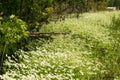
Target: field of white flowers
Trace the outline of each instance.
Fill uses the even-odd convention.
[[[19,62],[14,61],[9,58],[5,63],[6,68],[5,68],[7,71],[4,75],[0,76],[2,80],[120,80],[120,15],[119,17],[120,13],[119,11],[108,12],[104,11],[106,12],[87,13],[81,14],[79,18],[78,19],[73,16],[73,18],[68,18],[64,21],[59,21],[55,23],[53,22],[48,23],[50,24],[45,25],[44,24],[40,30],[40,32],[68,32],[71,34],[63,35],[53,35],[51,36],[55,39],[51,40],[47,40],[40,39],[35,42],[34,41],[29,43],[30,47],[30,49],[32,49],[36,48],[36,50],[25,51],[21,50],[17,51],[15,54],[19,55]]]

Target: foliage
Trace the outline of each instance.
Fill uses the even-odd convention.
[[[38,30],[42,24],[43,25],[44,23],[48,23],[52,15],[58,15],[56,16],[60,15],[72,13],[76,13],[78,14],[84,12],[86,12],[92,10],[99,10],[104,9],[107,5],[107,1],[105,0],[101,0],[97,1],[93,0],[65,0],[66,1],[62,0],[11,0],[13,1],[9,0],[2,1],[4,0],[2,0],[0,3],[0,13],[3,12],[5,16],[8,16],[14,14],[17,16],[19,16],[19,18],[25,21],[28,25],[29,31],[32,31],[36,29]],[[38,24],[36,26],[36,23],[40,23]],[[52,13],[54,14],[51,14]]]
[[[109,6],[117,6],[115,7],[120,6],[120,0],[108,0],[109,2]]]
[[[52,6],[52,0],[26,0],[28,1],[24,0],[16,0],[18,1],[14,0],[13,1],[9,0],[4,0],[6,1],[1,1],[0,4],[0,13],[3,12],[4,14],[4,16],[8,16],[14,14],[20,18],[21,19],[28,23],[29,27],[28,27],[30,31],[37,27],[38,29],[38,26],[42,25],[42,22],[46,22],[49,20],[47,20],[49,16],[50,12],[52,12],[52,9],[53,11],[51,4]],[[37,25],[35,24],[36,22],[40,24]],[[46,11],[46,9],[48,10],[49,8],[49,11]]]
[[[4,59],[5,61],[6,56],[5,58],[6,55],[12,56],[16,50],[20,48],[20,44],[19,46],[18,43],[21,42],[21,40],[25,39],[28,35],[27,30],[26,32],[27,28],[26,23],[20,19],[19,20],[16,16],[12,15],[11,15],[9,19],[8,17],[8,20],[1,19],[3,20],[1,20],[0,29],[0,54],[1,60],[0,61],[1,63],[0,68],[2,65]]]
[[[40,32],[45,32],[43,31],[49,32],[53,32],[58,31],[63,32],[61,31],[71,32],[71,34],[67,35],[51,36],[55,38],[53,41],[44,41],[38,40],[38,42],[34,46],[34,42],[30,43],[30,47],[31,46],[36,47],[37,50],[33,51],[25,52],[21,50],[16,52],[15,54],[19,54],[21,62],[17,63],[9,58],[6,60],[4,65],[6,66],[5,70],[9,70],[4,75],[0,76],[2,80],[3,79],[7,80],[11,79],[15,79],[22,80],[20,79],[27,80],[119,80],[120,78],[119,73],[120,75],[120,66],[118,60],[120,59],[118,58],[119,52],[119,40],[115,40],[120,37],[118,36],[113,36],[119,33],[115,33],[116,29],[115,28],[119,29],[119,15],[118,17],[119,12],[99,12],[95,13],[88,13],[82,14],[80,18],[79,19],[73,18],[69,19],[69,18],[64,21],[58,22],[55,25],[54,21],[47,25],[43,25],[43,26],[40,30]],[[115,15],[116,17],[113,16]]]

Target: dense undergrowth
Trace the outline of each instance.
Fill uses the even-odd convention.
[[[120,49],[119,51],[120,44],[119,46],[120,38],[120,31],[119,33],[120,27],[120,19],[119,12],[99,12],[95,13],[89,13],[81,14],[79,19],[73,18],[68,18],[64,21],[59,21],[55,23],[53,22],[47,25],[43,25],[41,29],[40,28],[40,32],[70,32],[70,34],[64,35],[55,35],[51,36],[55,39],[46,41],[42,39],[40,39],[36,41],[30,42],[27,46],[31,51],[26,52],[22,50],[18,50],[15,54],[19,55],[20,58],[15,61],[11,60],[9,56],[8,58],[9,59],[5,61],[4,68],[7,72],[4,74],[0,76],[2,80],[119,80],[120,78]]]

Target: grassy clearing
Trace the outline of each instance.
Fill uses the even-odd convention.
[[[23,62],[17,63],[9,58],[5,63],[7,72],[6,73],[0,77],[5,80],[119,80],[120,78],[120,66],[118,62],[119,56],[119,39],[117,41],[116,38],[120,38],[119,37],[119,33],[117,33],[110,28],[115,26],[118,27],[120,26],[119,24],[115,25],[116,24],[115,22],[120,20],[118,19],[119,12],[98,12],[96,13],[87,13],[80,15],[80,19],[72,18],[68,18],[64,21],[59,21],[56,23],[52,22],[48,25],[44,25],[40,30],[40,32],[70,32],[70,34],[68,35],[51,36],[55,38],[53,41],[48,41],[40,40],[36,43],[32,42],[31,44],[30,42],[30,46],[35,47],[38,49],[34,51],[25,52],[21,50],[15,53],[20,55],[20,60]],[[113,16],[116,16],[116,20],[113,20]],[[118,36],[114,36],[113,32]],[[35,46],[32,44],[36,44]]]

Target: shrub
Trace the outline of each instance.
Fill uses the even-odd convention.
[[[27,26],[25,22],[20,19],[19,20],[16,16],[12,15],[11,14],[10,18],[9,18],[6,20],[2,19],[4,20],[1,20],[0,29],[0,58],[1,56],[0,64],[1,62],[0,67],[1,68],[3,61],[3,59],[4,61],[6,57],[5,56],[7,55],[12,56],[17,49],[21,47],[20,46],[18,43],[22,41],[21,40],[25,39],[28,35],[27,30]]]

